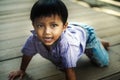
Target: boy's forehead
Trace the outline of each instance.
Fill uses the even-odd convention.
[[[53,20],[61,20],[62,21],[60,16],[58,15],[51,15],[49,16],[41,16],[34,19],[37,20],[41,20],[39,21],[50,20],[48,19]]]

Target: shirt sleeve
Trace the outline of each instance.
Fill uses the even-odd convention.
[[[35,40],[33,35],[29,37],[23,47],[21,51],[23,54],[31,56],[35,55],[37,52],[35,46]]]
[[[77,62],[80,57],[81,53],[79,52],[81,52],[79,48],[79,46],[71,45],[72,44],[68,44],[66,45],[61,49],[62,51],[62,56],[61,54],[62,60],[62,67],[65,68],[69,68],[76,67]]]

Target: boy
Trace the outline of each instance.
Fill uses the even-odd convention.
[[[12,80],[16,77],[19,76],[21,80],[22,78],[25,73],[27,67],[30,61],[35,54],[38,53],[45,58],[49,60],[53,63],[63,71],[65,72],[67,80],[76,80],[76,76],[74,71],[74,67],[76,67],[76,64],[78,60],[82,55],[85,52],[87,56],[91,59],[91,61],[98,65],[102,67],[108,65],[109,61],[108,52],[107,54],[106,50],[102,47],[108,48],[109,44],[108,42],[102,42],[102,44],[96,36],[93,28],[85,24],[77,23],[72,23],[68,24],[67,22],[68,12],[66,7],[64,3],[60,0],[38,0],[33,6],[31,10],[30,18],[32,22],[34,29],[35,30],[31,31],[33,35],[30,36],[26,42],[22,50],[23,55],[20,70],[14,71],[9,74],[9,79]]]

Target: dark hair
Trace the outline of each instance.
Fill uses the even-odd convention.
[[[31,10],[30,18],[33,23],[34,21],[34,19],[38,17],[46,17],[54,15],[56,15],[60,16],[61,19],[64,25],[66,23],[68,16],[68,11],[64,3],[60,0],[38,0],[33,6]]]

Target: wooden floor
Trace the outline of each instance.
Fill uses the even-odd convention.
[[[99,37],[103,39],[108,40],[110,43],[111,44],[109,53],[110,57],[110,64],[108,67],[104,68],[100,68],[95,66],[90,63],[89,59],[85,56],[84,56],[79,60],[78,65],[76,69],[76,73],[78,77],[78,80],[120,80],[120,19],[116,17],[104,13],[98,12],[97,12],[89,8],[82,7],[82,6],[76,3],[74,3],[69,0],[63,0],[67,6],[69,10],[69,20],[67,21],[74,21],[86,23],[93,26],[96,30]],[[22,52],[21,54],[20,50],[28,37],[31,33],[28,31],[32,29],[31,21],[29,19],[29,13],[32,6],[35,1],[33,0],[0,0],[0,80],[8,80],[8,75],[10,71],[14,70],[19,69],[21,58]],[[56,69],[56,67],[50,62],[42,58],[41,56],[37,55],[36,55],[31,62],[27,70],[27,74],[28,73],[24,78],[24,80],[65,80],[65,74]]]

